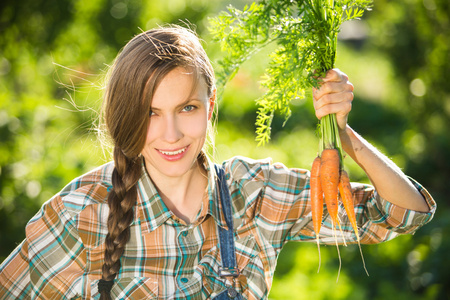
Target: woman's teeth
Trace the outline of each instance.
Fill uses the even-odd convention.
[[[187,149],[185,148],[175,151],[167,151],[159,150],[162,154],[170,156],[172,155],[176,155],[182,153]]]

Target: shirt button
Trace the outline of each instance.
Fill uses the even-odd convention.
[[[188,282],[188,278],[182,277],[181,280],[182,283],[187,283]]]
[[[234,297],[235,299],[237,295],[237,291],[234,288],[230,287],[229,286],[227,293],[229,297],[233,299]]]

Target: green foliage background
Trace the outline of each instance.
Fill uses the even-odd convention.
[[[447,79],[450,66],[450,3],[446,0],[409,0],[397,1],[375,0],[373,10],[365,14],[362,21],[356,21],[343,28],[338,45],[336,66],[348,74],[355,87],[355,100],[349,121],[351,126],[394,160],[409,175],[421,182],[434,196],[439,206],[435,219],[413,236],[404,236],[380,245],[362,246],[370,276],[366,277],[356,246],[341,247],[343,266],[339,282],[335,283],[338,267],[336,248],[322,246],[322,269],[317,273],[318,259],[315,244],[288,244],[280,256],[270,299],[450,299],[450,262],[447,258],[450,248],[450,230],[449,205],[445,200],[450,193],[450,131],[450,86]],[[205,47],[214,63],[222,58],[218,45],[210,42],[207,18],[215,16],[229,4],[241,9],[251,1],[168,0],[162,1],[118,0],[3,0],[0,4],[0,262],[24,239],[24,225],[37,211],[41,205],[73,178],[108,160],[108,152],[103,150],[96,137],[95,126],[101,99],[102,77],[117,52],[135,33],[164,23],[191,24],[205,41]],[[219,109],[215,159],[221,161],[235,154],[259,158],[269,156],[290,166],[309,168],[316,153],[318,140],[314,133],[317,122],[309,98],[293,100],[291,117],[283,128],[283,117],[274,116],[271,142],[263,147],[256,147],[255,134],[256,105],[253,100],[264,94],[259,85],[260,76],[267,65],[267,54],[263,51],[243,66],[228,85]],[[367,181],[362,172],[352,161],[345,160],[353,181]]]

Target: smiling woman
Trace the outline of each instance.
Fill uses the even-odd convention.
[[[215,102],[215,93],[209,95],[206,81],[202,78],[196,81],[193,73],[181,67],[177,67],[166,75],[159,84],[153,96],[151,104],[151,115],[145,145],[142,152],[147,172],[158,188],[159,193],[166,204],[176,215],[188,223],[192,221],[198,211],[207,186],[207,179],[203,167],[198,163],[197,158],[202,151]],[[183,190],[182,186],[191,188]],[[198,188],[192,189],[193,186]]]
[[[204,144],[206,136],[208,124],[211,117],[215,99],[214,95],[209,95],[205,80],[201,78],[195,82],[193,73],[178,67],[167,74],[158,86],[153,96],[151,107],[151,116],[145,145],[142,153],[148,171],[153,180],[160,176],[181,178],[188,172],[193,172],[194,163]],[[177,182],[172,184],[176,186]]]
[[[177,27],[167,27],[150,30],[135,37],[124,47],[111,68],[105,92],[102,115],[103,125],[114,145],[114,160],[75,179],[46,203],[26,227],[26,238],[0,266],[0,299],[236,299],[264,299],[268,297],[279,253],[288,241],[315,241],[311,213],[310,188],[310,171],[298,168],[290,169],[269,159],[255,160],[239,156],[215,165],[204,150],[212,120],[216,97],[214,72],[197,36],[190,30]],[[360,237],[356,237],[349,221],[344,218],[340,221],[347,243],[376,243],[391,239],[400,234],[412,233],[433,218],[436,203],[421,185],[409,179],[387,159],[352,130],[346,123],[351,106],[353,86],[340,70],[329,70],[314,98],[316,115],[320,118],[326,113],[336,113],[344,149],[366,172],[376,185],[378,192],[371,185],[351,184]],[[318,243],[335,243],[329,213],[325,210]]]

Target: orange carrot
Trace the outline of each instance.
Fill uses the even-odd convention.
[[[337,238],[336,233],[336,229],[338,225],[340,226],[338,218],[338,190],[339,176],[340,162],[339,153],[337,149],[328,148],[323,150],[321,156],[320,179],[321,184],[328,212],[331,217],[336,246],[338,252],[339,262],[339,269],[337,279],[338,282],[341,266],[341,261]]]
[[[320,166],[321,160],[319,156],[314,159],[311,170],[310,186],[311,188],[311,206],[313,225],[316,236],[318,239],[321,226],[322,219],[323,213],[323,194],[319,174],[320,170]]]
[[[348,174],[345,170],[341,170],[340,174],[339,187],[339,191],[341,198],[343,204],[347,214],[349,220],[352,226],[356,236],[363,264],[364,269],[367,275],[369,275],[368,271],[367,271],[360,243],[360,239],[357,226],[353,200],[352,190]]]
[[[323,213],[323,192],[321,187],[320,176],[319,178],[321,160],[318,155],[314,160],[312,165],[311,172],[310,184],[311,196],[311,210],[312,216],[313,226],[315,233],[319,256],[319,264],[318,271],[319,273],[321,262],[320,248],[319,241],[319,234],[321,226],[322,219]]]
[[[338,219],[338,202],[337,198],[338,194],[339,172],[340,164],[339,154],[337,149],[323,149],[321,157],[320,176],[320,180],[325,200],[326,205],[334,226],[335,228],[339,224]]]
[[[338,185],[341,198],[343,204],[347,214],[349,220],[352,226],[358,241],[359,241],[359,237],[358,230],[356,222],[356,218],[354,209],[353,198],[350,182],[347,172],[345,170],[341,170],[340,172],[340,176],[339,185]]]

